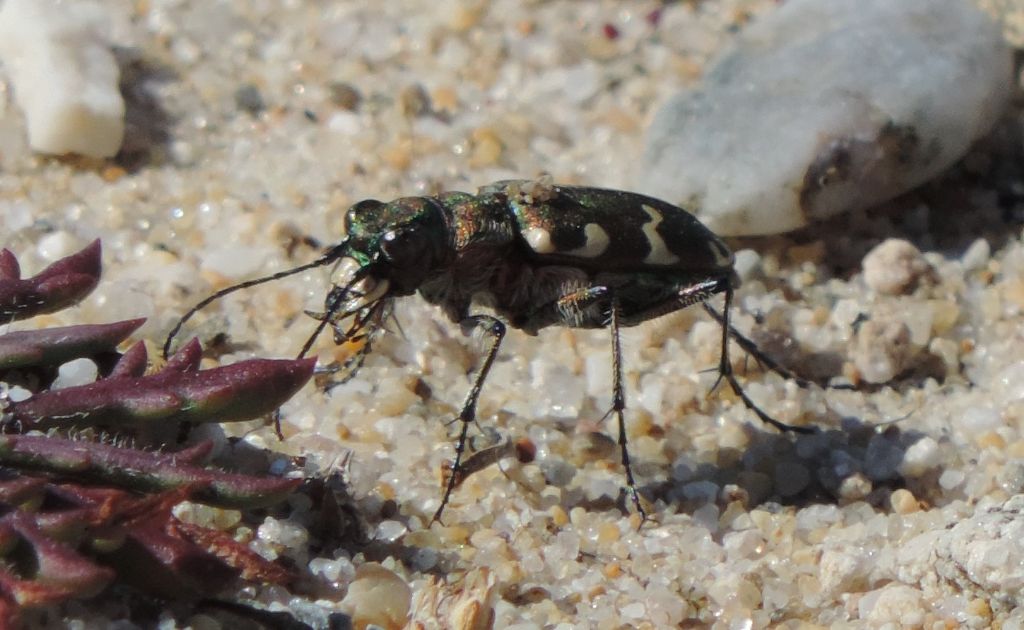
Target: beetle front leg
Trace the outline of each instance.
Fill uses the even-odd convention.
[[[625,471],[628,492],[637,511],[641,518],[641,526],[647,519],[647,515],[641,504],[639,495],[632,471],[628,450],[624,416],[625,404],[624,389],[622,375],[622,364],[619,327],[619,303],[613,296],[611,300],[610,313],[610,326],[612,342],[613,383],[612,407],[608,414],[615,413],[618,421],[618,441],[621,452],[621,462]]]
[[[495,317],[484,315],[467,317],[460,323],[464,331],[480,330],[491,338],[491,344],[481,367],[462,407],[458,419],[462,424],[456,447],[456,453],[451,468],[451,473],[440,505],[431,520],[440,522],[440,518],[460,477],[460,469],[467,440],[469,425],[476,421],[476,407],[483,384],[492,366],[506,331],[505,325]]]

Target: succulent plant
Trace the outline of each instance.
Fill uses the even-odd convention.
[[[237,509],[271,506],[295,490],[300,480],[229,473],[202,465],[214,446],[208,440],[170,453],[140,442],[150,427],[247,420],[272,412],[312,377],[314,360],[250,360],[201,371],[199,341],[188,342],[158,371],[146,375],[148,356],[142,341],[120,354],[116,348],[144,323],[140,318],[121,322],[13,332],[0,336],[0,383],[4,389],[0,441],[0,627],[12,626],[23,609],[95,595],[117,580],[162,597],[209,596],[239,579],[284,585],[294,578],[289,570],[258,555],[226,532],[181,521],[171,511],[184,500]],[[16,257],[6,249],[0,251],[0,315],[6,323],[66,308],[83,299],[99,282],[101,246],[98,240],[77,253],[56,262],[32,278],[22,279]],[[101,376],[94,382],[57,389],[52,388],[59,366],[75,358],[92,358]],[[132,446],[81,438],[83,428],[132,437]]]

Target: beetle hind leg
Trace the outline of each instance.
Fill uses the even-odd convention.
[[[705,311],[722,326],[728,326],[730,337],[763,368],[776,373],[785,379],[794,381],[799,386],[806,389],[814,385],[811,381],[798,375],[784,366],[760,349],[756,343],[729,323],[726,315],[717,311],[707,303],[702,304]]]
[[[805,434],[815,433],[814,429],[786,424],[773,418],[761,409],[749,397],[734,375],[728,351],[730,337],[738,334],[729,322],[729,314],[734,290],[730,288],[725,291],[725,302],[721,319],[715,317],[720,323],[722,327],[722,340],[719,369],[719,382],[723,379],[728,382],[732,390],[743,402],[746,407],[764,422],[783,432],[791,432]],[[705,305],[705,309],[711,312],[713,317],[718,314]],[[758,352],[754,356],[759,359],[762,353]],[[749,351],[741,342],[740,346]],[[718,386],[717,382],[712,389]],[[754,342],[749,342],[752,346]]]

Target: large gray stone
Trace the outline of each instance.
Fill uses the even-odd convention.
[[[693,210],[712,229],[724,235],[778,234],[849,210],[874,205],[914,187],[946,169],[992,128],[1009,102],[1013,87],[1012,57],[995,24],[968,0],[791,0],[744,30],[713,64],[701,84],[670,99],[658,113],[648,133],[644,164],[637,188]]]

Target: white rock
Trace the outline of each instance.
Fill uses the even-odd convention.
[[[119,69],[108,42],[102,33],[103,11],[99,5],[75,0],[6,0],[0,10],[0,56],[13,85],[17,101],[25,112],[30,146],[40,152],[56,154],[75,153],[96,157],[109,157],[115,155],[123,141],[125,106],[119,90]]]
[[[872,206],[928,180],[960,158],[977,138],[989,131],[1009,102],[1013,84],[1011,55],[994,23],[967,0],[791,0],[750,26],[715,61],[702,84],[671,99],[658,114],[649,130],[644,165],[637,189],[691,209],[712,229],[723,235],[778,234],[851,209]]]
[[[58,369],[58,375],[52,384],[51,389],[55,390],[87,384],[95,381],[98,374],[98,369],[96,365],[92,360],[85,358],[78,358],[70,361],[61,365]]]
[[[398,575],[377,563],[369,562],[357,567],[354,581],[350,585],[348,591],[339,608],[351,616],[355,627],[366,627],[371,624],[387,629],[399,629],[404,627],[411,607],[412,592],[408,584]]]
[[[851,352],[851,357],[861,376],[866,382],[879,384],[891,381],[908,366],[914,353],[911,343],[911,333],[906,324],[894,319],[883,318],[869,320],[861,325],[857,333],[856,340]]]
[[[910,584],[934,584],[944,582],[969,599],[981,596],[997,611],[1018,608],[1024,603],[1021,594],[1024,587],[1024,554],[1020,549],[1019,541],[1024,534],[1024,496],[1017,495],[998,506],[980,510],[969,518],[958,519],[947,528],[924,532],[900,545],[894,574],[899,581]]]
[[[925,436],[915,442],[907,449],[900,466],[899,473],[905,477],[919,477],[931,470],[936,468],[942,463],[943,455],[938,443],[935,439],[929,436]]]
[[[898,295],[912,292],[922,278],[931,273],[931,267],[922,254],[912,243],[903,239],[890,238],[873,248],[863,259],[864,280],[868,287],[881,294]]]
[[[883,624],[892,624],[896,627],[908,627],[919,626],[924,622],[925,618],[922,606],[922,595],[920,591],[910,586],[899,584],[889,584],[879,589],[866,593],[859,602],[858,606],[860,617],[873,627],[884,627]]]

